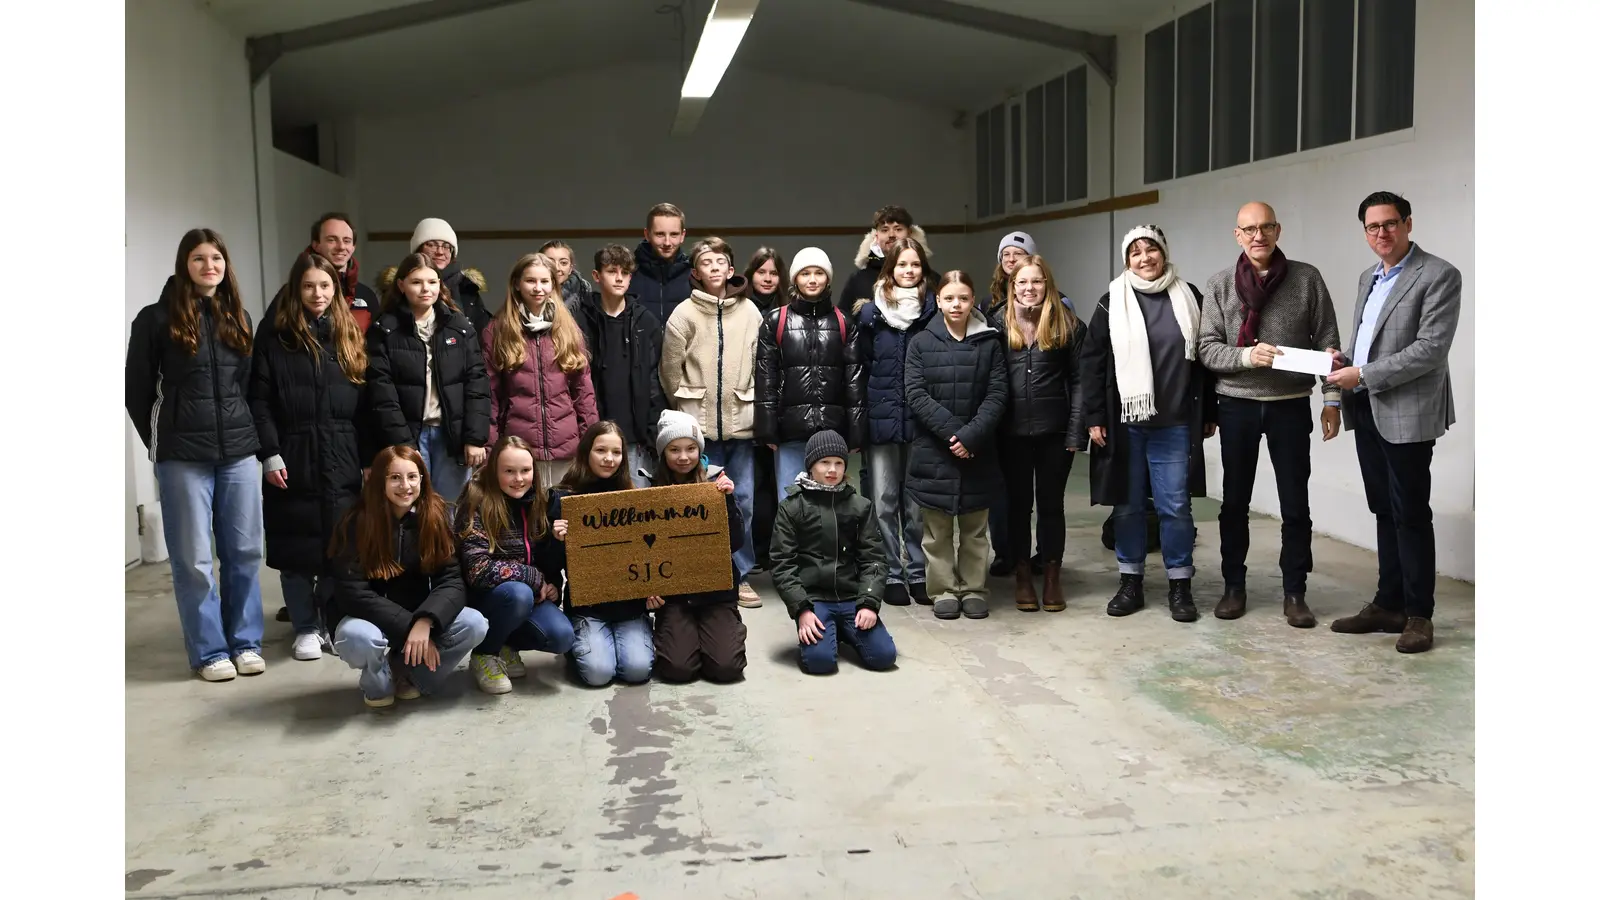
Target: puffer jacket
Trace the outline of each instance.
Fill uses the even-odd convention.
[[[787,498],[779,504],[774,523],[770,556],[773,583],[793,620],[819,602],[854,602],[858,609],[879,610],[886,586],[889,561],[871,502],[847,483],[831,491],[808,479],[789,486]]]
[[[873,252],[876,241],[876,233],[869,230],[859,245],[854,261],[858,270],[850,274],[839,297],[839,304],[842,309],[855,309],[862,300],[871,301],[874,296],[875,286],[884,265],[884,257]],[[920,225],[909,228],[910,236],[923,245],[930,267],[924,274],[924,283],[931,287],[938,284],[941,274],[932,267],[933,252],[927,241],[926,235]]]
[[[1084,423],[1079,355],[1087,334],[1087,327],[1079,319],[1065,346],[1043,351],[1037,344],[1017,350],[1010,345],[1003,309],[990,316],[990,323],[1000,334],[1007,366],[1009,399],[1001,430],[1003,434],[1027,437],[1055,434],[1064,434],[1069,449],[1082,450],[1087,447],[1087,427]]]
[[[916,435],[910,452],[906,488],[912,500],[920,506],[954,516],[990,508],[1002,491],[997,435],[1007,402],[1007,376],[1001,337],[981,316],[972,316],[964,340],[954,340],[941,315],[911,339],[906,364],[907,400],[916,421]],[[961,460],[949,449],[952,435],[973,455]]]
[[[220,341],[209,303],[200,303],[199,342],[192,356],[170,339],[169,304],[179,288],[175,276],[169,276],[158,301],[139,311],[133,322],[125,364],[125,407],[152,461],[225,462],[255,455],[260,446],[248,399],[252,358]]]
[[[627,409],[612,406],[616,401],[602,396],[604,366],[617,357],[608,351],[604,321],[606,315],[598,293],[580,305],[575,316],[589,352],[591,384],[596,388],[597,406],[601,419],[631,423],[634,435],[645,435],[645,443],[652,447],[661,412],[668,406],[661,384],[660,375],[664,332],[661,322],[630,295],[621,314],[628,342],[629,378],[634,403]]]
[[[493,315],[482,300],[482,291],[487,290],[487,282],[482,272],[474,268],[462,268],[457,260],[438,273],[442,284],[448,289],[453,300],[471,324],[476,332],[481,334],[491,320]],[[381,272],[376,284],[377,292],[381,297],[387,295],[397,273],[397,267],[391,266]]]
[[[629,291],[648,310],[664,323],[669,321],[676,308],[690,297],[693,286],[691,279],[692,265],[687,255],[681,248],[671,260],[662,260],[655,252],[648,240],[640,242],[635,251],[636,269],[631,281]]]
[[[492,549],[480,512],[474,512],[463,528],[457,529],[463,534],[458,543],[458,555],[469,601],[476,607],[487,594],[504,582],[520,582],[528,584],[536,593],[547,580],[548,567],[543,565],[540,546],[545,538],[531,539],[530,534],[538,523],[532,521],[534,493],[531,489],[523,498],[506,498],[509,516],[508,528],[496,535]]]
[[[905,359],[910,339],[938,315],[936,303],[930,294],[919,318],[904,330],[894,328],[875,301],[867,300],[859,302],[857,315],[868,375],[866,387],[868,443],[874,445],[907,444],[914,439],[914,420],[906,399]]]
[[[461,455],[463,446],[489,446],[490,408],[489,386],[477,333],[465,316],[439,303],[434,306],[433,367],[428,368],[426,348],[417,334],[415,318],[407,305],[381,314],[367,334],[369,364],[368,377],[377,446],[381,448],[401,444],[416,446],[421,430],[426,394],[426,379],[432,378],[440,401],[443,426],[452,455]]]
[[[805,441],[818,431],[833,430],[844,436],[850,448],[862,448],[865,437],[866,380],[861,330],[834,307],[827,293],[812,301],[794,294],[787,306],[768,311],[763,317],[757,351],[755,433],[758,443],[771,444]],[[782,343],[778,339],[779,319],[783,321]]]
[[[439,571],[430,574],[421,570],[418,517],[413,509],[394,524],[397,558],[404,571],[393,579],[369,578],[361,568],[355,553],[355,528],[353,522],[348,525],[344,545],[345,551],[335,563],[337,579],[333,601],[326,610],[326,630],[332,636],[343,617],[359,618],[372,623],[384,633],[392,647],[401,647],[415,621],[425,617],[433,620],[432,636],[436,644],[465,606],[466,594],[459,564],[454,557],[449,557]]]
[[[755,385],[755,358],[762,317],[754,304],[742,295],[747,281],[738,275],[728,278],[727,295],[720,300],[696,289],[688,302],[680,304],[666,324],[663,343],[660,378],[669,405],[697,419],[707,440],[750,440],[754,435]]]
[[[490,323],[482,338],[482,348],[488,379],[491,415],[488,441],[491,446],[503,435],[512,434],[528,442],[537,460],[566,460],[574,457],[584,431],[599,419],[588,365],[575,372],[564,372],[557,364],[553,339],[548,331],[538,335],[523,333],[527,341],[525,358],[521,366],[510,372],[499,372],[493,369],[492,351],[494,336],[501,323],[497,320]]]
[[[563,581],[562,600],[563,609],[570,615],[579,615],[612,623],[635,619],[647,614],[646,602],[642,598],[578,606],[573,606],[570,601],[570,594]],[[566,567],[566,543],[551,536],[541,543],[540,558],[548,576],[553,582]],[[562,499],[576,493],[568,488],[557,487],[549,489],[547,506],[548,518],[552,522],[562,518]],[[611,490],[609,485],[595,484],[594,492]]]
[[[320,348],[316,354],[285,346],[273,321],[264,322],[255,337],[250,402],[261,445],[258,455],[269,472],[281,467],[287,476],[285,489],[267,483],[262,489],[267,565],[280,571],[317,574],[328,570],[327,549],[341,517],[356,500],[362,487],[362,472],[380,449],[373,444],[367,384],[352,384],[340,366],[332,340],[329,318],[325,313],[312,329]]]

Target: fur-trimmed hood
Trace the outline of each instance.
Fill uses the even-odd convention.
[[[875,231],[869,229],[859,246],[854,260],[858,269],[864,269],[871,255],[872,249],[876,241]],[[929,244],[924,231],[920,226],[912,225],[909,229],[909,236],[918,241],[923,247],[927,258],[931,260],[934,254]]]
[[[380,296],[386,293],[393,282],[397,273],[397,266],[390,266],[381,271],[375,283]],[[485,276],[477,268],[463,268],[461,271],[463,275],[477,286],[480,292],[487,291],[487,282]]]

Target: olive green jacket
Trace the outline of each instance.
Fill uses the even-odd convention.
[[[788,496],[778,507],[772,531],[769,555],[774,585],[794,620],[818,602],[854,602],[857,607],[878,611],[885,591],[888,568],[887,556],[871,502],[847,484],[836,492],[797,484],[790,487]]]

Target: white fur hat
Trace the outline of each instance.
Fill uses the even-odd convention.
[[[705,444],[702,430],[695,417],[677,410],[667,409],[662,411],[659,419],[655,444],[657,453],[664,454],[667,447],[675,440],[682,438],[692,439],[703,451]]]
[[[438,218],[424,218],[417,224],[410,241],[410,252],[416,252],[423,244],[433,240],[441,240],[451,245],[458,254],[460,249],[454,229],[445,220]]]
[[[1121,247],[1122,257],[1126,265],[1129,249],[1136,240],[1146,239],[1155,243],[1160,249],[1164,258],[1170,262],[1170,254],[1166,238],[1163,231],[1156,225],[1138,225],[1128,231],[1122,240]]]
[[[809,246],[799,250],[791,263],[790,276],[791,283],[798,273],[807,267],[816,266],[825,271],[831,284],[834,273],[830,258],[822,249],[813,246]]]

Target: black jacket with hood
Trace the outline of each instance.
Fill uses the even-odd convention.
[[[982,316],[973,313],[963,340],[953,339],[942,316],[938,316],[910,339],[906,365],[907,402],[917,423],[910,454],[906,486],[911,499],[920,506],[955,516],[990,508],[1003,491],[997,436],[1007,403],[1007,375],[1001,336]],[[950,437],[956,437],[972,456],[964,460],[950,450]]]
[[[416,446],[421,431],[427,388],[426,380],[431,376],[441,404],[441,422],[452,454],[462,455],[464,445],[485,446],[488,442],[490,407],[489,386],[477,332],[464,315],[438,302],[434,307],[433,366],[429,370],[427,350],[416,330],[416,321],[409,307],[403,304],[381,314],[367,333],[368,373],[375,432],[375,444],[380,448],[401,444]]]
[[[818,431],[833,430],[845,437],[850,448],[860,449],[865,442],[866,386],[865,352],[862,346],[862,331],[846,313],[836,309],[827,292],[815,299],[806,299],[794,292],[788,304],[765,312],[757,347],[755,381],[756,389],[755,434],[757,442],[769,444],[806,441]],[[780,344],[778,333],[780,318],[784,327]]]
[[[640,242],[635,251],[636,270],[633,274],[629,292],[662,323],[666,323],[677,306],[688,298],[693,287],[691,280],[692,264],[681,247],[671,260],[661,260],[648,240]]]
[[[854,260],[857,270],[849,276],[839,296],[839,307],[845,310],[858,310],[861,301],[872,302],[876,283],[881,274],[885,258],[876,250],[876,232],[868,230],[859,246]],[[921,227],[913,225],[909,230],[909,236],[917,240],[924,248],[930,266],[924,277],[924,282],[932,291],[942,275],[931,266],[933,252]]]
[[[667,404],[660,380],[660,364],[664,331],[662,323],[630,293],[621,315],[628,345],[628,374],[633,402],[625,407],[620,406],[622,399],[605,396],[606,367],[619,361],[618,349],[607,345],[604,323],[606,316],[599,293],[595,291],[579,303],[575,315],[590,357],[590,374],[600,419],[628,423],[634,435],[643,435],[645,444],[653,447],[658,421]]]
[[[432,637],[436,643],[464,608],[466,601],[465,587],[457,559],[451,555],[437,573],[422,572],[419,539],[418,517],[413,509],[394,525],[398,561],[405,571],[393,578],[369,578],[362,569],[355,553],[355,523],[348,523],[343,552],[334,565],[338,575],[333,603],[327,609],[327,631],[332,636],[343,617],[352,617],[369,621],[382,631],[394,649],[402,645],[416,620],[426,617],[433,620]]]
[[[199,338],[196,352],[191,355],[171,340],[169,307],[179,288],[176,276],[169,276],[158,301],[141,309],[132,325],[125,365],[125,407],[152,461],[226,462],[257,454],[260,445],[248,399],[252,358],[249,353],[240,353],[219,339],[210,303],[200,303]],[[245,311],[247,328],[251,319]]]

